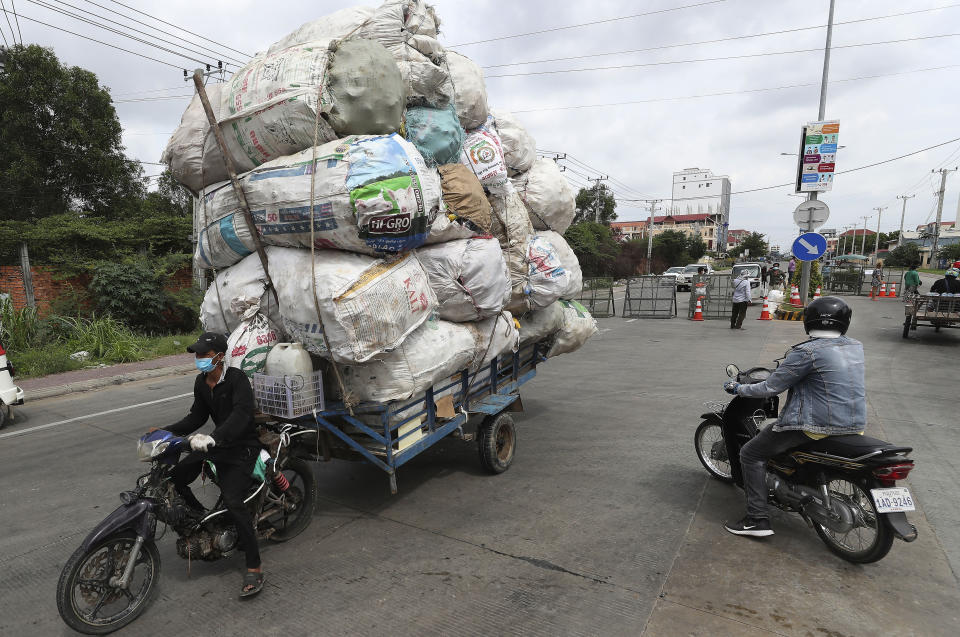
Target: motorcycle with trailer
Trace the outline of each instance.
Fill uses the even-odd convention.
[[[908,488],[896,485],[914,468],[910,447],[898,446],[870,436],[853,434],[828,436],[805,444],[770,459],[766,476],[770,503],[783,511],[798,513],[813,529],[830,550],[845,560],[856,563],[876,562],[886,556],[896,537],[909,543],[917,539],[917,531],[905,514],[916,509]],[[694,435],[696,453],[702,464],[714,478],[744,488],[739,458],[741,447],[760,432],[765,420],[778,417],[780,398],[749,398],[737,395],[728,403],[706,403],[713,410],[702,415],[703,420]],[[772,369],[756,367],[742,371],[733,363],[726,368],[727,376],[742,384],[762,382],[771,376]]]
[[[151,463],[150,471],[138,477],[135,488],[120,494],[121,505],[94,528],[64,565],[57,585],[57,602],[59,613],[68,626],[84,634],[107,634],[125,626],[142,614],[149,604],[160,574],[160,558],[155,542],[170,529],[177,535],[177,555],[187,560],[214,561],[234,554],[238,549],[238,535],[220,497],[212,509],[201,515],[191,509],[175,491],[170,475],[181,454],[190,451],[189,437],[179,437],[163,430],[156,430],[139,439],[138,450],[140,460]],[[315,432],[282,423],[265,423],[260,431],[261,451],[250,489],[244,500],[253,517],[258,540],[285,542],[297,536],[309,526],[317,497],[317,483],[311,466],[298,452],[300,438]],[[204,470],[216,482],[216,468],[209,461]],[[157,524],[164,525],[163,532],[157,537]]]

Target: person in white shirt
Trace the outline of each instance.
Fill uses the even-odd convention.
[[[742,324],[746,314],[747,307],[751,300],[751,291],[750,280],[745,271],[739,274],[733,281],[733,308],[731,318],[731,329],[743,329]]]

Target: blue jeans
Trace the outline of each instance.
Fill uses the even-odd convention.
[[[811,441],[810,437],[800,430],[774,432],[771,424],[745,444],[740,451],[740,458],[743,476],[743,485],[746,496],[746,513],[752,518],[768,519],[769,515],[768,510],[768,489],[766,483],[766,475],[767,459]]]

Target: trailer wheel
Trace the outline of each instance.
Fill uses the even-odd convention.
[[[912,320],[910,316],[908,316],[905,321],[902,336],[904,339],[908,338],[911,327]]]
[[[500,474],[507,470],[512,463],[516,448],[516,433],[514,421],[508,413],[501,413],[494,417],[487,417],[479,427],[478,432],[478,438],[479,452],[481,465],[492,474]]]

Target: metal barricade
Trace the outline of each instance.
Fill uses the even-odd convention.
[[[576,300],[587,309],[594,318],[608,318],[616,315],[614,292],[614,280],[610,277],[599,277],[595,278],[584,278],[582,293]]]
[[[883,268],[883,279],[887,287],[887,297],[894,298],[902,296],[905,292],[903,281],[906,271],[902,268]],[[895,284],[896,288],[892,289]],[[869,294],[869,289],[866,293]]]
[[[830,270],[823,275],[824,281],[824,287],[823,292],[833,295],[857,295],[861,294],[863,283],[863,267],[859,265],[838,265],[830,268]]]
[[[675,277],[670,276],[651,275],[630,278],[627,282],[623,304],[622,318],[649,318],[670,319],[678,314]]]
[[[729,319],[732,312],[732,274],[709,274],[694,276],[691,283],[691,290],[688,311],[688,318],[693,318],[698,298],[701,300],[703,319]]]

